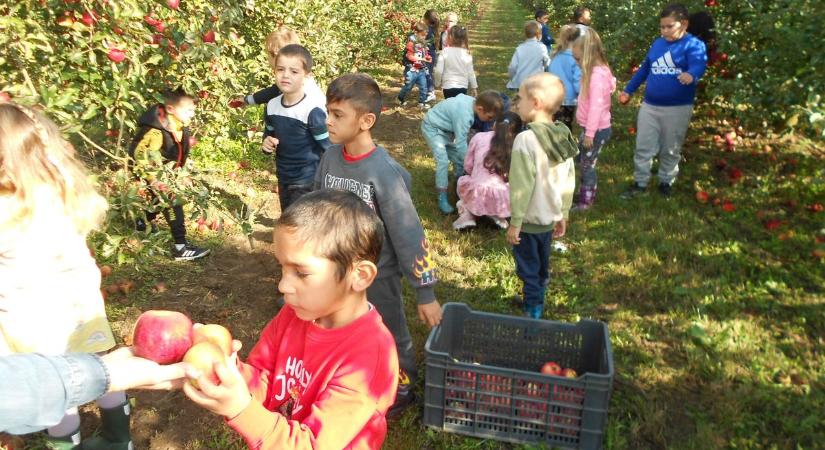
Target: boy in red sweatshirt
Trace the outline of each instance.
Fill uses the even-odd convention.
[[[245,363],[214,365],[221,384],[216,385],[206,376],[198,376],[198,389],[188,382],[184,386],[185,394],[196,403],[226,418],[227,424],[240,434],[251,449],[379,449],[388,430],[385,415],[395,398],[399,367],[394,341],[376,309],[367,300],[367,290],[377,274],[377,263],[383,241],[383,226],[377,215],[357,196],[346,191],[323,190],[308,194],[295,201],[280,217],[274,231],[275,254],[283,270],[278,288],[284,294],[285,306],[265,328]]]

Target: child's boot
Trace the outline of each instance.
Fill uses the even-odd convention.
[[[75,450],[80,448],[79,444],[81,441],[80,431],[79,427],[76,431],[68,435],[62,436],[53,436],[47,435],[44,441],[47,449],[52,450]]]
[[[133,445],[131,440],[130,425],[131,406],[128,399],[122,404],[110,409],[100,408],[102,424],[100,435],[83,441],[81,449],[86,450],[133,450]]]
[[[438,205],[440,210],[445,214],[451,214],[456,210],[449,204],[448,196],[446,191],[440,191],[438,195]]]

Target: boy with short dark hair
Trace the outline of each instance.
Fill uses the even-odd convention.
[[[184,393],[197,404],[225,418],[228,425],[241,435],[250,449],[344,448],[379,449],[387,432],[386,413],[394,399],[398,380],[398,361],[393,340],[376,309],[367,299],[368,288],[376,277],[383,239],[383,227],[378,216],[354,194],[337,191],[320,191],[307,194],[294,202],[279,218],[274,231],[275,254],[283,271],[277,288],[284,294],[285,305],[263,331],[246,362],[215,366],[220,384],[213,383],[208,376],[197,376],[198,388],[189,382],[184,385]],[[241,344],[235,340],[234,351],[239,350]]]
[[[353,73],[339,77],[331,83],[327,91],[328,127],[331,141],[337,145],[324,154],[316,175],[315,188],[352,191],[377,213],[383,222],[385,241],[378,263],[378,274],[366,295],[375,306],[394,337],[399,356],[400,376],[397,399],[387,416],[394,417],[414,401],[413,388],[417,372],[412,340],[405,316],[401,291],[401,273],[416,291],[419,318],[432,327],[441,322],[441,307],[432,288],[437,282],[432,254],[417,212],[411,198],[411,176],[381,147],[376,145],[371,136],[371,130],[379,117],[382,107],[381,92],[376,82],[366,74]]]
[[[417,85],[419,90],[419,98],[418,107],[423,110],[427,108],[427,103],[428,93],[427,88],[428,84],[427,79],[432,61],[432,57],[429,52],[427,44],[428,25],[424,22],[419,20],[413,27],[413,33],[409,37],[405,47],[405,83],[398,96],[398,101],[402,106],[405,102],[407,94],[412,90],[413,86]]]
[[[282,94],[268,102],[266,107],[263,151],[270,154],[276,153],[276,173],[279,185],[279,196],[282,212],[297,198],[311,191],[316,169],[324,151],[331,146],[326,126],[326,112],[323,100],[319,97],[306,95],[305,82],[312,71],[312,57],[304,47],[296,44],[290,44],[280,49],[277,59],[275,71],[277,84]]]
[[[541,43],[544,44],[547,49],[548,54],[552,51],[552,47],[554,43],[554,40],[551,32],[550,32],[548,24],[549,20],[549,15],[548,11],[542,9],[538,9],[535,14],[535,19],[541,26]]]
[[[533,74],[543,72],[546,68],[549,62],[547,47],[540,42],[542,34],[541,24],[533,19],[525,23],[524,32],[526,40],[519,45],[512,56],[511,61],[508,67],[508,74],[510,78],[507,84],[507,88],[517,91],[522,81]]]
[[[456,179],[464,174],[464,158],[467,151],[468,141],[468,135],[477,117],[480,123],[492,121],[500,117],[504,110],[503,99],[500,94],[491,90],[482,93],[476,98],[462,94],[441,101],[426,114],[421,125],[421,131],[433,154],[436,164],[435,182],[438,195],[438,207],[446,215],[455,211],[447,198],[449,165],[452,161]]]
[[[517,135],[513,144],[509,175],[511,211],[510,227],[507,232],[507,241],[512,244],[517,274],[523,284],[523,308],[526,316],[539,319],[543,314],[544,298],[549,277],[549,258],[552,238],[562,237],[566,231],[566,221],[571,207],[575,181],[574,156],[578,153],[577,144],[567,126],[552,119],[554,113],[559,109],[564,98],[564,87],[560,79],[548,73],[539,73],[528,78],[520,85],[517,112],[524,122],[528,124],[528,129]]]
[[[196,107],[194,97],[179,88],[165,93],[163,104],[157,104],[149,108],[138,120],[139,129],[128,149],[128,154],[132,161],[131,168],[139,174],[152,163],[160,163],[165,164],[174,162],[177,169],[186,163],[190,149],[190,131],[188,127],[194,116]],[[201,258],[209,254],[210,250],[196,247],[189,244],[186,239],[185,219],[182,204],[176,204],[170,208],[164,209],[162,213],[170,228],[174,241],[172,255],[175,260],[193,260]],[[159,213],[155,211],[146,211],[146,220],[138,219],[135,226],[138,231],[146,231],[148,222],[153,231],[157,228],[153,223]]]

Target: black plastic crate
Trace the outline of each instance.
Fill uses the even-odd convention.
[[[597,321],[585,320],[572,324],[473,311],[463,303],[444,304],[442,323],[431,331],[426,343],[426,364],[424,424],[445,431],[479,437],[519,443],[544,443],[550,446],[588,450],[602,448],[608,406],[614,373],[612,352],[606,324]],[[540,374],[541,366],[549,360],[577,371],[577,379]]]

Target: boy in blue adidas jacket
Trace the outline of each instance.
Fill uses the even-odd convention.
[[[699,39],[687,32],[688,22],[688,9],[682,4],[670,4],[664,8],[660,15],[660,31],[662,37],[654,41],[644,61],[618,99],[624,105],[643,82],[647,82],[644,98],[638,113],[636,147],[634,155],[634,182],[630,189],[622,194],[622,198],[629,199],[646,192],[647,185],[651,177],[651,168],[654,156],[659,158],[658,180],[660,193],[667,198],[671,195],[671,187],[678,173],[682,147],[692,113],[697,83],[705,72],[707,61],[705,44]]]

